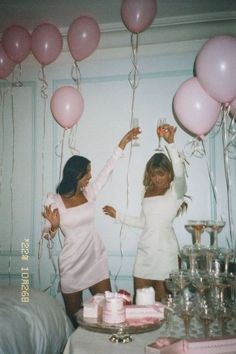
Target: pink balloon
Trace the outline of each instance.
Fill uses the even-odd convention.
[[[62,48],[62,36],[57,27],[49,23],[45,23],[40,25],[35,28],[32,34],[32,52],[35,57],[41,65],[47,65],[55,61],[61,52]]]
[[[94,19],[90,17],[86,16],[81,16],[74,20],[70,26],[68,31],[68,35],[67,37],[69,49],[72,56],[76,61],[82,60],[90,55],[94,52],[97,47],[100,40],[100,30],[98,25]]]
[[[211,38],[207,41],[200,50],[197,56],[196,63],[196,74],[200,83],[207,93],[216,100],[222,103],[228,103],[232,101],[236,95],[236,37],[226,35],[222,35]]]
[[[83,112],[84,106],[84,102],[80,92],[76,89],[70,86],[65,86],[56,90],[53,95],[51,99],[51,110],[53,115],[55,119],[62,127],[66,129],[70,128],[78,122]]]
[[[138,33],[143,31],[150,26],[154,19],[156,15],[157,9],[157,4],[156,0],[123,0],[121,7],[121,16],[123,21],[125,25],[130,31],[134,33]]]
[[[15,62],[16,63],[20,63],[27,57],[30,52],[31,46],[31,36],[29,32],[23,27],[18,25],[14,25],[6,29],[3,34],[2,41],[3,46],[9,58]]]
[[[216,122],[219,116],[221,104],[209,96],[204,90],[201,86],[196,78],[191,78],[181,84],[176,93],[174,97],[173,104],[174,111],[178,119],[183,126],[190,132],[198,136],[205,135],[212,129]]]
[[[5,79],[13,70],[15,66],[15,62],[12,61],[7,55],[3,47],[1,41],[0,43],[0,79]]]

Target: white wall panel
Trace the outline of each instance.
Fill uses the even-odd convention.
[[[53,93],[58,87],[74,84],[71,75],[72,57],[65,50],[56,61],[44,68],[48,85],[46,101],[41,97],[42,83],[37,77],[41,67],[31,55],[22,65],[22,77],[23,87],[13,89],[15,134],[14,145],[13,204],[13,214],[11,210],[11,192],[10,181],[13,152],[12,114],[10,96],[7,96],[4,109],[4,131],[1,129],[1,151],[3,171],[2,177],[0,215],[1,219],[0,238],[0,282],[6,282],[9,276],[9,262],[11,266],[12,281],[15,282],[21,266],[20,247],[22,239],[29,237],[31,255],[28,263],[33,286],[45,288],[54,280],[55,274],[54,270],[61,247],[59,239],[55,239],[53,251],[53,261],[49,259],[46,240],[44,241],[40,263],[38,259],[38,247],[42,226],[41,211],[47,192],[54,192],[59,179],[60,167],[72,153],[69,144],[70,131],[65,132],[54,120],[50,111],[50,99]],[[155,132],[155,125],[158,117],[167,117],[169,123],[177,125],[172,110],[172,102],[174,94],[181,83],[192,76],[195,57],[205,40],[188,41],[158,44],[140,45],[138,59],[140,82],[135,92],[134,113],[139,119],[142,130],[139,147],[132,149],[132,156],[129,164],[129,148],[125,152],[124,157],[118,161],[117,166],[110,180],[98,197],[97,201],[96,222],[97,228],[107,248],[112,282],[115,287],[114,279],[120,269],[117,281],[118,286],[132,291],[132,270],[140,230],[125,227],[121,233],[121,227],[102,213],[102,207],[106,204],[114,205],[118,209],[134,215],[139,215],[143,173],[146,162],[153,153],[157,143]],[[96,176],[123,134],[129,129],[131,116],[132,91],[127,77],[132,69],[131,50],[128,45],[118,48],[101,48],[88,58],[80,63],[81,79],[80,90],[85,102],[85,110],[78,124],[75,140],[75,148],[92,161],[92,175]],[[217,140],[206,138],[206,150],[208,155],[204,158],[188,157],[188,193],[191,197],[187,213],[175,220],[176,233],[181,246],[190,242],[190,236],[185,229],[184,225],[188,219],[207,219],[222,215],[227,220],[227,205],[221,142],[217,136]],[[176,143],[182,151],[193,138],[179,127],[176,134]],[[214,174],[218,192],[218,203],[217,207],[213,195],[208,173],[208,165]],[[232,177],[233,193],[235,193],[236,170],[235,159],[232,163]],[[228,234],[228,225],[220,237],[220,244],[225,247]],[[56,153],[60,152],[62,135],[64,134],[63,161]],[[53,295],[57,292],[58,277],[50,290]],[[6,85],[1,83],[1,91],[5,90]],[[207,234],[202,241],[208,243]],[[13,225],[13,233],[11,236],[11,225]],[[12,253],[9,249],[12,241]],[[39,282],[39,265],[41,277]]]

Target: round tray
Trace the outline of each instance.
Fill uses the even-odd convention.
[[[144,324],[137,326],[131,326],[126,323],[115,324],[113,325],[100,321],[94,318],[95,319],[89,318],[84,318],[83,315],[83,309],[81,309],[77,312],[76,317],[77,321],[80,326],[88,330],[105,333],[113,333],[117,331],[123,326],[124,330],[130,334],[134,334],[143,333],[155,330],[160,328],[164,322],[164,320],[157,320],[156,322],[149,324]]]

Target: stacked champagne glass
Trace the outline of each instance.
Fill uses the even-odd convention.
[[[230,262],[234,256],[232,249],[220,248],[218,244],[218,237],[220,233],[225,225],[225,221],[203,220],[189,220],[185,226],[187,230],[192,236],[192,244],[183,247],[180,254],[181,262],[180,270],[171,272],[166,282],[167,289],[171,292],[168,298],[167,308],[169,307],[170,311],[183,320],[185,331],[185,336],[203,337],[227,335],[236,335],[236,273],[230,271]],[[202,235],[208,234],[210,237],[209,245],[202,245]],[[200,328],[194,332],[190,330],[194,322]]]

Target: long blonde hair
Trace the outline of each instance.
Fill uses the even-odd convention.
[[[173,166],[171,161],[166,154],[162,153],[155,153],[147,162],[144,174],[143,183],[145,190],[145,192],[149,186],[150,188],[151,182],[151,178],[156,172],[161,170],[169,173],[170,175],[170,181],[171,183],[174,179],[174,173]],[[184,200],[177,212],[176,216],[183,214],[183,212],[187,210],[188,206],[187,202],[185,201]]]

